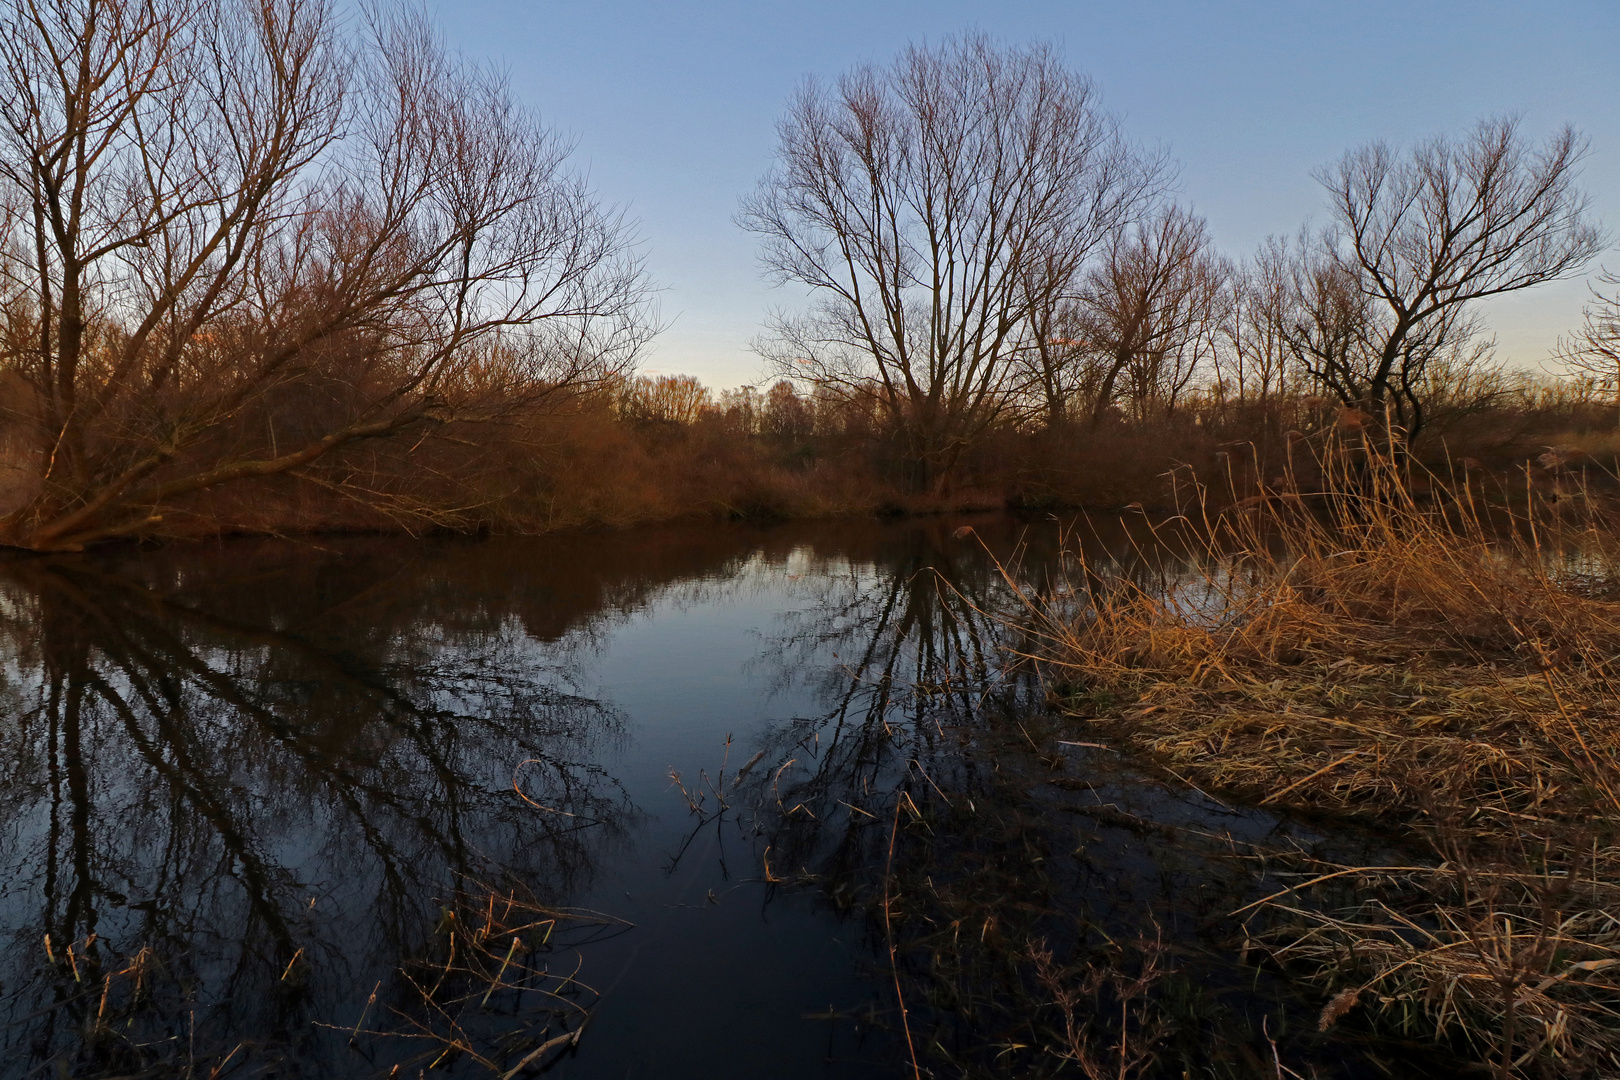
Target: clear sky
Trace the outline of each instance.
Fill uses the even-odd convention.
[[[763,366],[748,346],[770,307],[799,303],[800,294],[768,287],[759,277],[753,240],[732,223],[739,199],[770,165],[776,117],[798,81],[809,72],[830,78],[856,62],[889,59],[906,41],[978,28],[1012,41],[1053,40],[1073,67],[1090,75],[1135,140],[1164,145],[1180,164],[1180,198],[1206,216],[1223,252],[1240,257],[1270,233],[1290,233],[1325,209],[1311,171],[1356,144],[1379,137],[1399,144],[1437,132],[1460,132],[1481,116],[1513,111],[1537,138],[1569,120],[1592,140],[1583,175],[1598,215],[1612,231],[1620,230],[1620,0],[1455,0],[1245,2],[1122,0],[963,2],[688,2],[640,0],[428,0],[451,45],[506,67],[519,94],[577,140],[576,161],[605,200],[624,206],[638,222],[668,328],[647,354],[644,371],[693,373],[718,388],[757,381]],[[1487,312],[1505,358],[1535,362],[1578,320],[1587,286],[1578,280],[1496,302]],[[1620,271],[1620,250],[1603,259]]]

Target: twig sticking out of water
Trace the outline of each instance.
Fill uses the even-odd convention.
[[[900,801],[896,799],[884,875],[883,911],[886,941],[900,1016],[915,1080],[922,1080],[922,1073],[911,1031],[908,1013],[900,978],[897,955],[894,939],[891,912],[891,886],[895,845],[899,826]]]

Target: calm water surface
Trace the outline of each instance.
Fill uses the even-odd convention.
[[[910,1074],[880,898],[896,868],[895,821],[924,825],[899,851],[926,900],[909,902],[897,952],[918,1028],[949,1061],[995,1060],[998,1023],[1017,1023],[1016,997],[978,957],[937,951],[938,928],[992,944],[1016,925],[1075,942],[1152,924],[1192,941],[1202,918],[1261,886],[1214,879],[1189,859],[1177,828],[1263,839],[1281,823],[1123,774],[1108,751],[1051,742],[1039,693],[1005,673],[1009,592],[985,545],[1042,588],[1054,566],[1055,527],[988,518],[774,527],[677,527],[527,540],[452,541],[367,538],[226,544],[8,563],[0,569],[0,925],[1,1075],[263,1076],[490,1075],[528,1063],[564,1077],[890,1077]],[[1013,881],[1018,906],[973,908],[974,887]],[[501,968],[498,992],[463,977],[473,949]],[[1215,1003],[1198,1023],[1243,1027],[1246,1004]],[[982,1008],[940,988],[985,984]]]

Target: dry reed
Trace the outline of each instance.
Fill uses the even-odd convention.
[[[509,1078],[547,1068],[579,1043],[598,993],[580,980],[578,948],[586,940],[625,924],[592,912],[550,908],[520,888],[469,882],[441,904],[441,917],[426,951],[398,969],[402,983],[392,1001],[379,1003],[375,991],[350,1033],[350,1041],[416,1042],[421,1048],[400,1063],[405,1067],[447,1068],[459,1061],[469,1062],[474,1073]],[[367,1027],[366,1021],[374,1006],[379,1006],[381,1026]]]
[[[1202,497],[1172,523],[1152,526],[1154,545],[1191,545],[1181,569],[1153,588],[1080,562],[1083,581],[1065,604],[1035,600],[1044,645],[1035,651],[1055,703],[1189,783],[1251,804],[1372,821],[1424,846],[1408,867],[1347,867],[1293,860],[1291,885],[1239,914],[1259,922],[1256,940],[1275,965],[1324,989],[1323,1029],[1354,1013],[1357,1022],[1450,1042],[1498,1075],[1613,1075],[1620,1065],[1620,759],[1620,604],[1611,599],[1613,534],[1579,492],[1532,490],[1513,514],[1461,477],[1418,476],[1406,459],[1336,443],[1319,461],[1327,494],[1300,496],[1286,483],[1217,514]]]

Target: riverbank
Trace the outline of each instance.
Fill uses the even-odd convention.
[[[1044,614],[1038,658],[1051,698],[1071,719],[1077,740],[1104,738],[1214,798],[1306,814],[1320,821],[1367,824],[1419,845],[1428,855],[1402,866],[1341,864],[1295,854],[1295,884],[1239,911],[1255,921],[1253,948],[1274,969],[1319,986],[1326,1000],[1319,1025],[1355,1024],[1389,1036],[1435,1038],[1500,1077],[1610,1075],[1620,1060],[1620,577],[1613,531],[1593,512],[1561,519],[1543,504],[1505,522],[1462,485],[1420,500],[1401,471],[1376,460],[1309,515],[1284,499],[1211,518],[1191,576],[1161,591],[1079,564],[1078,603],[1031,599]],[[1336,906],[1321,906],[1322,889],[1347,887]],[[1187,545],[1160,529],[1155,541]],[[1291,855],[1274,851],[1273,871]]]
[[[785,383],[771,393],[771,409],[746,411],[729,398],[679,418],[628,409],[609,394],[582,395],[561,405],[488,423],[452,422],[401,438],[359,443],[296,469],[191,490],[138,513],[100,538],[161,540],[350,533],[538,535],[575,528],[617,528],[682,521],[744,520],[757,522],[990,511],[1177,511],[1193,500],[1212,507],[1280,494],[1323,491],[1321,452],[1340,435],[1354,435],[1360,417],[1313,398],[1287,397],[1261,405],[1213,401],[1191,404],[1173,416],[1067,425],[996,427],[962,450],[946,480],[919,484],[902,448],[869,421],[797,395]],[[1589,401],[1525,399],[1437,422],[1414,459],[1437,477],[1465,476],[1479,498],[1496,503],[1620,493],[1615,478],[1620,449],[1610,414]],[[21,515],[0,532],[26,544],[24,521],[42,490],[41,451],[0,432],[0,516]],[[177,474],[211,466],[200,458],[169,465]],[[1424,478],[1411,494],[1430,499],[1436,485]]]

